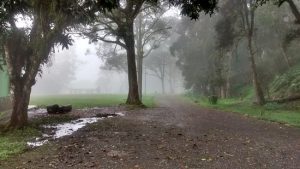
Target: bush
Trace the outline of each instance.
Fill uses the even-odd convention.
[[[215,105],[217,104],[218,100],[218,96],[214,95],[208,97],[209,101],[210,104]]]
[[[270,87],[272,95],[276,98],[288,97],[289,96],[298,93],[300,93],[300,66],[295,66],[285,73],[279,76],[277,76],[271,84]]]

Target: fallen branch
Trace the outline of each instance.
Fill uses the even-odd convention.
[[[286,98],[278,99],[270,100],[266,102],[268,103],[276,103],[280,104],[290,102],[296,101],[300,100],[300,94],[292,96]]]

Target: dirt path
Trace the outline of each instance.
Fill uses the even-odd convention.
[[[256,169],[260,168],[281,169],[296,169],[300,167],[300,129],[285,126],[274,123],[270,123],[246,117],[231,113],[225,113],[201,108],[194,104],[186,102],[174,97],[157,97],[159,107],[154,109],[136,110],[128,112],[125,117],[120,117],[104,120],[80,130],[72,136],[61,139],[36,149],[28,151],[19,156],[0,163],[0,168],[26,168],[30,169],[39,168],[57,168],[61,169],[68,168],[117,168],[124,169],[131,168],[156,169],[160,168],[165,169],[199,168],[246,169],[251,168]]]

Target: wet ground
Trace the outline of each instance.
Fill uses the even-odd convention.
[[[89,125],[80,129],[72,135],[55,140],[35,149],[30,149],[26,152],[18,156],[5,161],[0,161],[0,168],[8,169],[13,168],[26,168],[30,169],[39,168],[57,168],[61,169],[70,168],[101,168],[105,169],[112,168],[128,169],[132,168],[169,169],[198,168],[246,169],[251,168],[255,169],[259,168],[282,169],[298,169],[300,165],[300,129],[284,126],[279,124],[262,121],[234,114],[205,109],[173,97],[162,97],[157,99],[159,107],[153,109],[127,110],[124,117],[117,117],[105,119]],[[98,109],[80,111],[76,113],[84,117],[94,115],[102,111],[108,111],[112,112],[121,111],[125,111],[118,108],[106,108],[106,110]]]

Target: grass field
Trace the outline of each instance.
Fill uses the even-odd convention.
[[[54,95],[50,96],[32,96],[31,99],[30,103],[31,105],[44,106],[51,105],[55,104],[64,105],[70,104],[71,105],[75,108],[100,107],[115,106],[120,104],[124,104],[126,101],[126,95]],[[148,107],[154,107],[154,100],[153,96],[144,96],[143,101],[144,104]]]
[[[13,131],[4,133],[0,133],[0,160],[3,160],[9,157],[22,152],[26,150],[26,142],[33,138],[41,135],[39,127],[40,125],[49,124],[59,123],[68,121],[73,120],[69,116],[65,116],[47,117],[40,119],[36,119],[23,129]],[[53,104],[57,104],[62,105],[71,104],[75,108],[101,107],[110,106],[115,106],[120,104],[124,104],[126,100],[126,95],[56,95],[54,96],[35,96],[31,97],[31,101],[30,104],[40,106],[44,106]],[[148,107],[155,107],[154,100],[154,96],[144,96],[143,103]],[[5,114],[0,112],[0,118]]]
[[[283,123],[289,125],[300,127],[300,109],[298,108],[292,108],[288,106],[284,105],[274,104],[267,104],[264,106],[260,106],[254,105],[251,101],[247,99],[243,101],[242,101],[238,99],[222,99],[218,101],[218,104],[212,106],[206,98],[194,97],[186,96],[191,100],[192,100],[196,103],[204,107],[216,109],[229,112],[233,112],[238,113],[249,116],[268,121]]]

